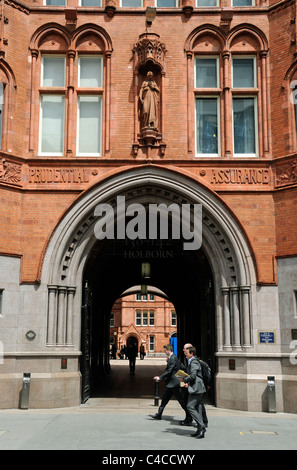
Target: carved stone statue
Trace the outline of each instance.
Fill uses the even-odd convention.
[[[143,128],[150,128],[158,131],[158,115],[159,95],[160,91],[154,79],[153,72],[149,71],[142,85],[140,92],[139,98],[142,105],[142,111],[141,115]]]

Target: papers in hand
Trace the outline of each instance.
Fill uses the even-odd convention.
[[[182,369],[178,370],[175,374],[176,377],[180,378],[184,378],[189,376],[189,374],[188,374],[182,370],[180,370]]]

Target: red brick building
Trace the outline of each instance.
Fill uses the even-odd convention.
[[[137,293],[125,296],[116,301],[112,309],[110,321],[110,344],[116,346],[117,356],[123,347],[128,346],[131,341],[136,345],[138,353],[140,352],[140,346],[144,345],[144,351],[148,356],[152,356],[164,354],[163,346],[170,343],[175,348],[175,341],[173,338],[177,338],[177,324],[176,313],[173,305],[167,300],[154,294],[143,294]]]
[[[174,306],[177,317],[178,355],[184,342],[194,342],[199,354],[209,362],[214,373],[213,396],[216,406],[258,411],[268,407],[267,376],[275,376],[277,411],[297,412],[295,349],[297,322],[297,197],[295,88],[297,77],[297,35],[296,2],[287,0],[103,0],[2,0],[0,20],[1,143],[0,166],[0,345],[1,408],[17,407],[24,372],[31,373],[30,407],[72,406],[89,398],[93,383],[109,366],[110,315],[114,302],[128,290],[143,283],[149,285],[148,295],[159,289]],[[97,240],[98,203],[114,209],[123,196],[127,207],[137,203],[148,210],[149,204],[175,204],[177,208],[202,204],[202,247],[196,251],[184,250],[180,240],[113,238]],[[143,90],[153,87],[147,72],[154,73],[153,107],[148,111],[140,100]],[[142,279],[142,261],[151,262],[150,281]],[[188,223],[195,221],[191,212]],[[120,217],[114,218],[122,228]]]

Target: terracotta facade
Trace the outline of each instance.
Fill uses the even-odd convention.
[[[164,354],[163,346],[171,343],[171,338],[177,335],[177,328],[176,313],[173,304],[162,298],[154,295],[146,295],[144,299],[140,294],[134,294],[117,300],[112,309],[113,316],[111,321],[110,334],[110,343],[116,345],[117,356],[121,349],[126,346],[131,338],[136,341],[138,353],[140,351],[140,347],[143,343],[145,353],[149,356],[156,356]]]
[[[82,347],[82,304],[86,273],[95,273],[96,257],[106,251],[93,237],[94,211],[98,201],[114,203],[117,195],[125,195],[133,202],[202,203],[204,212],[203,224],[204,232],[203,252],[208,260],[211,274],[203,286],[203,276],[192,284],[188,293],[181,288],[180,296],[196,296],[197,306],[203,300],[201,328],[211,339],[210,357],[214,365],[216,405],[256,411],[267,407],[267,375],[277,377],[277,410],[296,412],[296,367],[292,358],[297,327],[297,145],[295,103],[297,24],[295,2],[257,0],[250,6],[236,7],[226,0],[209,7],[196,5],[193,0],[180,0],[175,7],[160,7],[151,0],[143,0],[142,7],[122,7],[118,0],[104,0],[101,6],[81,6],[74,0],[63,6],[46,5],[41,1],[1,0],[0,5],[0,81],[3,85],[1,117],[0,187],[0,338],[3,354],[0,364],[1,407],[17,407],[23,372],[31,372],[34,379],[31,400],[32,407],[73,406],[81,401],[81,359],[86,357]],[[109,343],[109,314],[115,301],[126,289],[141,282],[129,271],[130,286],[121,269],[129,260],[142,262],[142,253],[134,253],[132,248],[110,275],[113,292],[104,309],[98,329],[104,332],[104,348],[98,338],[98,357],[103,358]],[[157,129],[142,128],[139,92],[148,71],[152,71],[159,90]],[[180,301],[180,316],[177,309],[179,340],[188,340],[198,315],[194,307]],[[96,82],[83,81],[83,58],[93,60],[102,70]],[[217,70],[202,85],[199,81],[199,67],[202,63]],[[238,80],[250,79],[249,85],[237,86],[235,71],[239,63],[250,70],[240,74]],[[168,266],[168,275],[182,280],[188,276],[173,265]],[[90,121],[82,120],[88,103],[98,104]],[[156,15],[150,24],[146,18],[147,7],[156,7]],[[260,342],[260,332],[273,333],[273,342]],[[51,72],[54,57],[61,66],[61,75]],[[61,371],[61,357],[68,358],[68,369]],[[208,327],[208,308],[212,309],[213,325]],[[229,360],[236,358],[236,371],[230,370]],[[247,111],[243,117],[236,107],[245,105]],[[164,264],[171,255],[163,250]],[[46,141],[53,125],[56,133]],[[60,384],[68,392],[60,394]],[[204,109],[212,109],[210,118]],[[33,340],[26,333],[34,331]],[[155,346],[160,351],[163,340]],[[213,150],[206,149],[211,140]]]

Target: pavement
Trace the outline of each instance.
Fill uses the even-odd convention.
[[[101,450],[99,463],[114,464],[123,464],[133,467],[133,455],[143,464],[177,464],[177,455],[196,456],[203,450],[297,450],[297,414],[251,412],[221,409],[207,403],[206,407],[209,424],[204,439],[199,440],[191,436],[195,431],[194,426],[180,426],[178,421],[184,419],[184,413],[176,400],[171,400],[166,407],[161,421],[154,420],[149,416],[157,411],[154,398],[154,384],[153,377],[163,372],[165,367],[165,358],[145,358],[144,361],[137,360],[135,376],[130,376],[128,368],[128,360],[111,360],[111,372],[102,383],[104,384],[86,403],[76,407],[57,409],[34,409],[22,410],[18,409],[0,410],[0,450]],[[172,462],[153,462],[152,459],[165,454],[167,459],[172,458]],[[132,461],[122,461],[112,459],[128,458]]]

